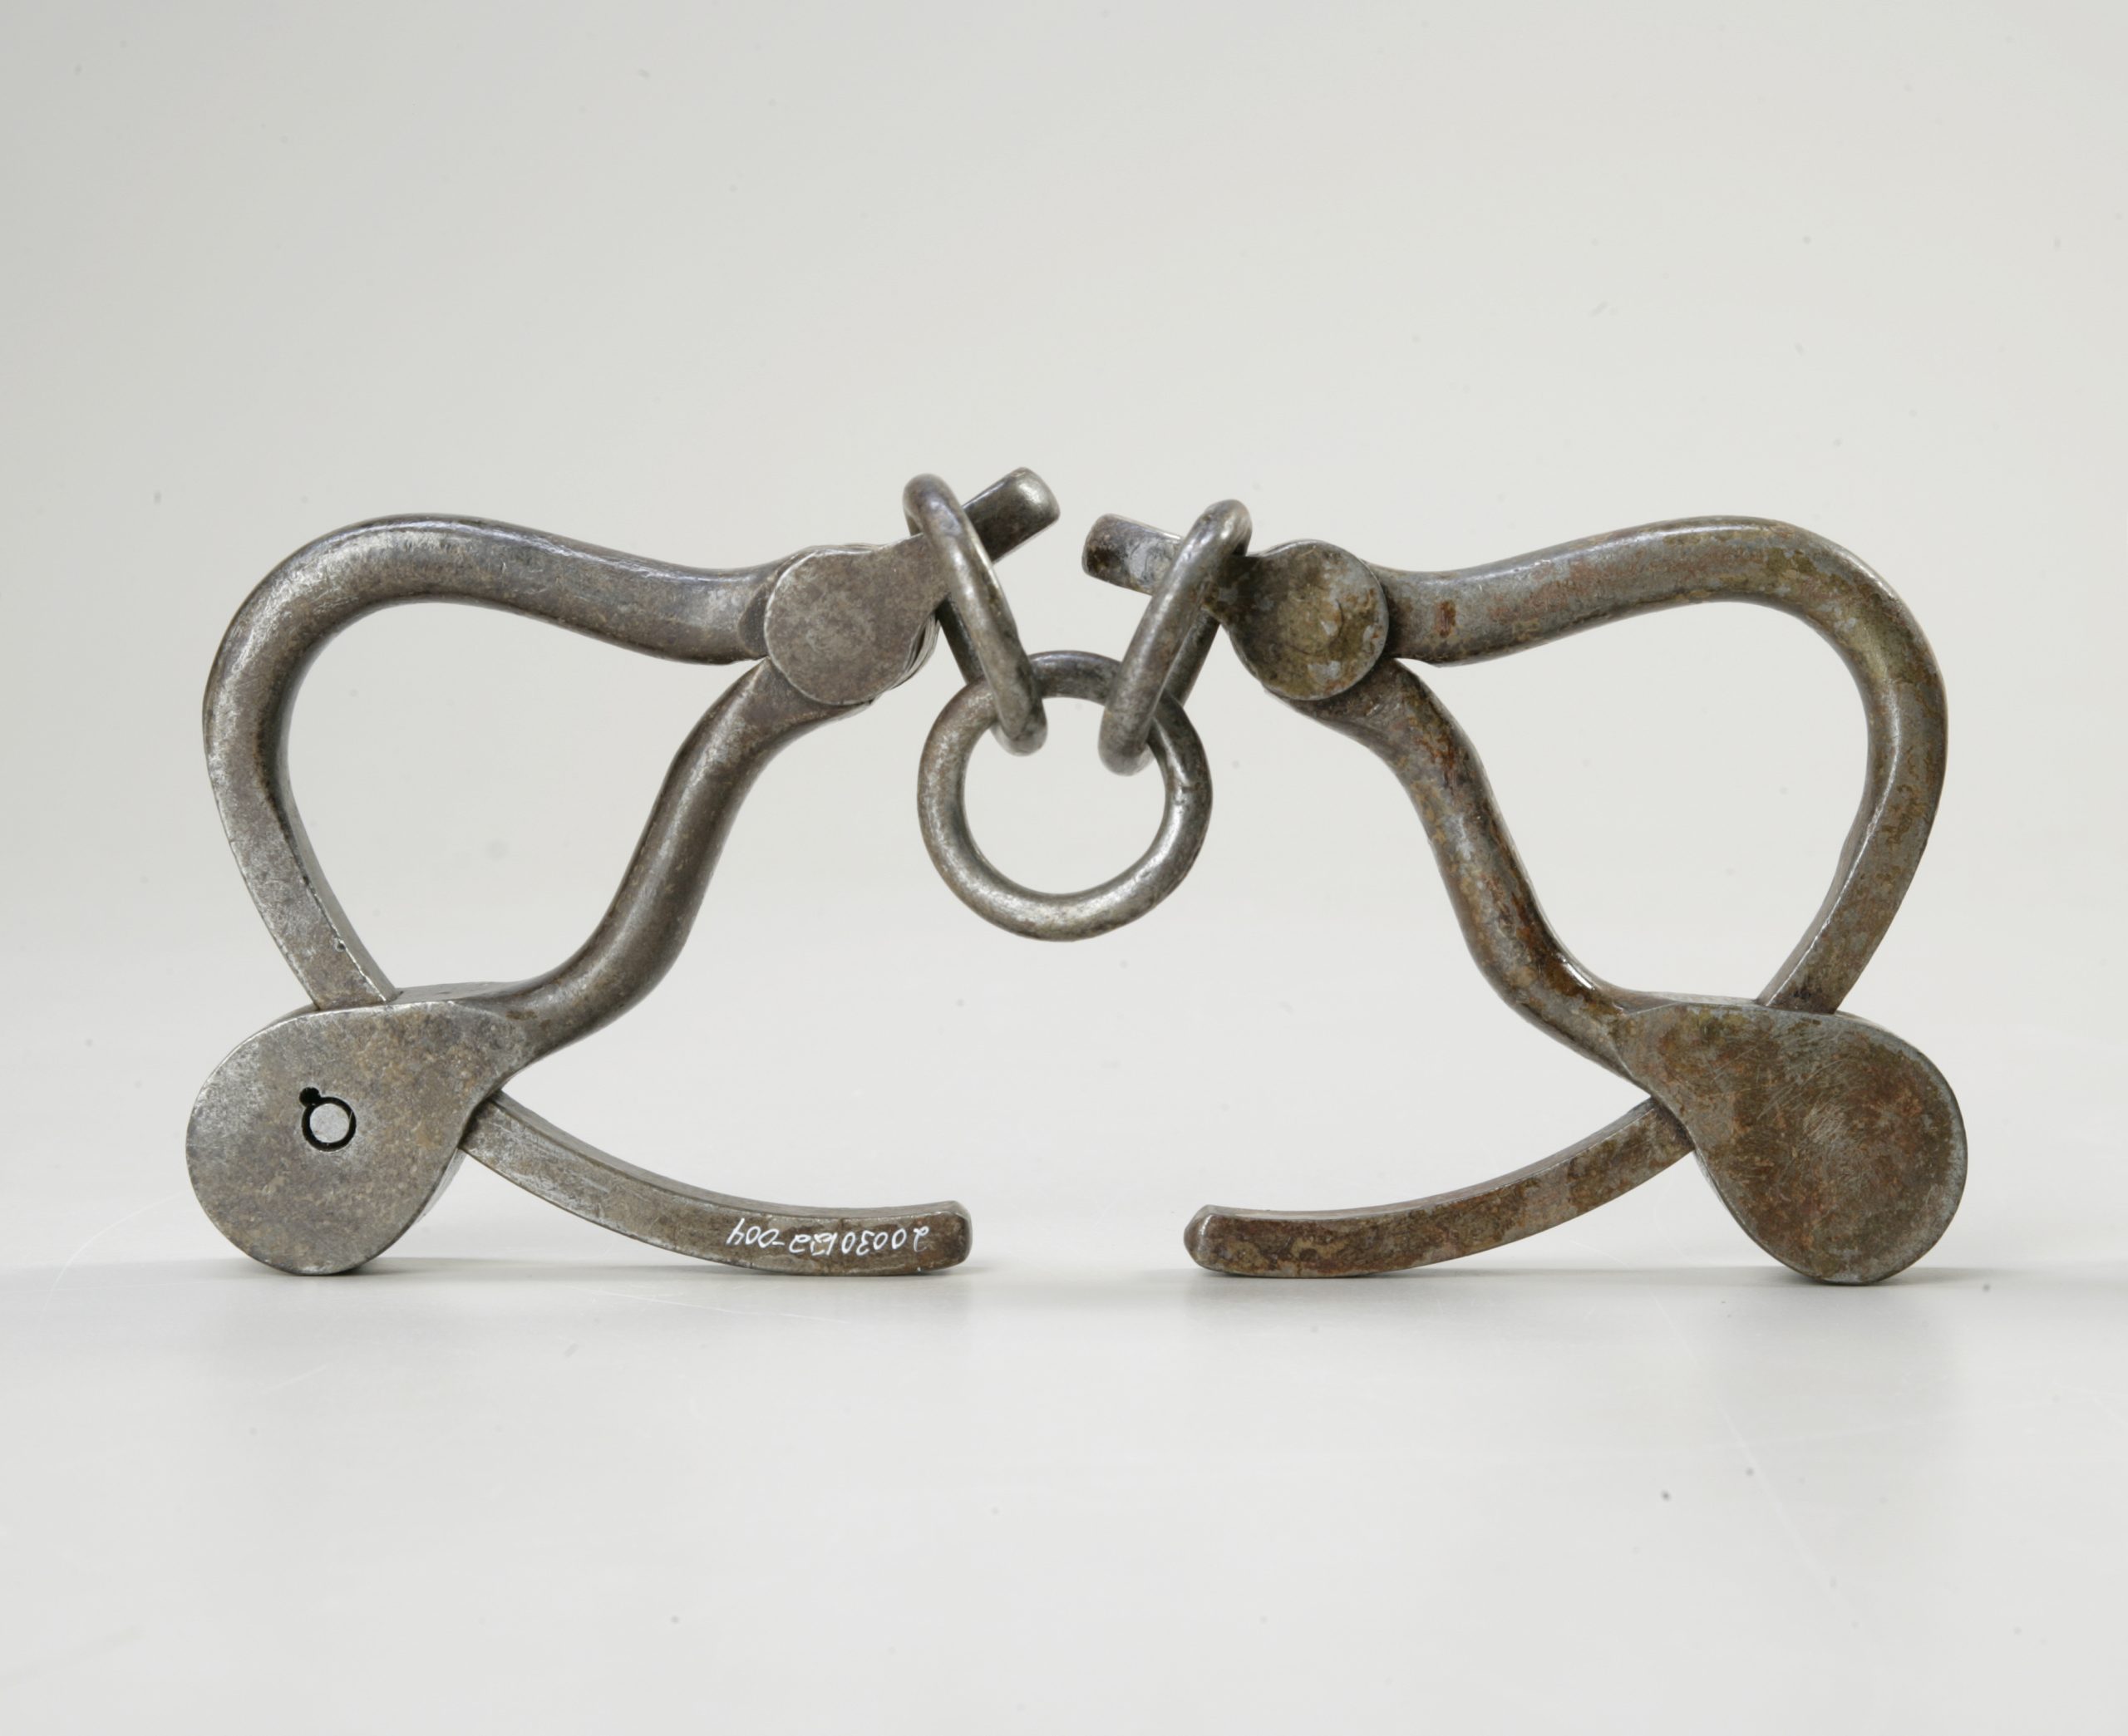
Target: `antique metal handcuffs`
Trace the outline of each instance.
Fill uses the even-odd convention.
[[[1088,938],[1144,915],[1187,876],[1209,819],[1209,770],[1182,706],[1221,625],[1266,690],[1366,745],[1396,773],[1420,812],[1472,952],[1493,985],[1517,1011],[1650,1094],[1650,1100],[1562,1153],[1484,1184],[1381,1209],[1300,1213],[1205,1209],[1188,1229],[1191,1255],[1214,1271],[1259,1276],[1340,1276],[1425,1265],[1520,1239],[1613,1199],[1693,1149],[1739,1223],[1769,1252],[1813,1278],[1867,1283],[1904,1268],[1942,1235],[1963,1187],[1965,1138],[1955,1099],[1932,1064],[1901,1039],[1836,1010],[1879,941],[1919,863],[1943,776],[1944,711],[1941,677],[1914,620],[1881,580],[1840,548],[1791,526],[1737,519],[1660,524],[1456,573],[1395,573],[1315,541],[1251,554],[1246,510],[1221,502],[1180,539],[1118,518],[1099,520],[1085,545],[1086,570],[1152,598],[1121,665],[1084,652],[1026,656],[990,563],[1057,518],[1047,489],[1023,470],[961,505],[937,478],[918,477],[904,494],[911,537],[887,548],[825,548],[736,573],[671,567],[474,520],[397,519],[352,528],[302,549],[263,582],[228,630],[206,696],[207,757],[224,826],[256,905],[314,1003],[242,1044],[202,1089],[187,1137],[192,1180],[208,1214],[241,1249],[292,1272],[342,1271],[377,1256],[421,1215],[467,1153],[534,1193],[611,1229],[705,1259],[778,1271],[910,1272],[965,1258],[969,1222],[959,1205],[816,1211],[716,1194],[624,1164],[538,1118],[499,1089],[515,1070],[613,1020],[652,989],[683,945],[726,830],[755,774],[786,741],[906,680],[942,628],[968,682],[933,726],[921,762],[919,814],[933,863],[962,900],[1000,927],[1038,939]],[[1861,688],[1869,729],[1865,794],[1829,894],[1809,931],[1756,1001],[1647,994],[1608,985],[1568,955],[1544,919],[1470,743],[1400,657],[1441,664],[1495,656],[1632,613],[1725,597],[1796,613],[1835,644]],[[287,784],[283,746],[297,685],[323,642],[369,609],[431,598],[506,607],[657,655],[702,662],[761,659],[712,706],[679,753],[613,905],[586,944],[557,969],[528,982],[397,991],[357,941],[313,859]],[[1036,893],[999,874],[972,839],[963,804],[968,758],[986,732],[1021,753],[1042,745],[1046,696],[1102,703],[1102,758],[1123,773],[1158,761],[1166,800],[1155,841],[1124,873],[1079,894]]]

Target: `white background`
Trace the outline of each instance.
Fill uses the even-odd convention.
[[[11,1729],[2116,1729],[2128,1719],[2128,1197],[2119,1091],[2128,25],[2117,4],[796,7],[9,7],[0,30],[0,518],[6,815],[0,1269],[0,1719]],[[932,875],[913,815],[916,759],[950,664],[791,750],[746,806],[685,960],[642,1011],[520,1080],[528,1103],[609,1149],[717,1188],[824,1203],[963,1198],[978,1222],[971,1262],[920,1281],[775,1279],[695,1266],[579,1225],[470,1165],[431,1215],[362,1276],[295,1281],[238,1257],[193,1205],[180,1148],[191,1094],[227,1048],[299,999],[228,860],[200,765],[197,702],[223,625],[258,577],[316,534],[381,513],[448,510],[711,565],[898,534],[902,481],[934,469],[968,493],[1020,463],[1048,479],[1066,519],[1001,569],[1030,646],[1121,650],[1139,604],[1078,574],[1076,539],[1108,509],[1179,528],[1223,494],[1249,504],[1259,544],[1320,535],[1392,564],[1450,567],[1665,516],[1744,512],[1808,524],[1875,564],[1925,624],[1952,693],[1952,773],[1928,860],[1852,1006],[1928,1050],[1963,1097],[1973,1157],[1964,1210],[1923,1266],[1869,1292],[1814,1288],[1761,1257],[1687,1163],[1589,1219],[1467,1264],[1347,1285],[1251,1285],[1196,1271],[1179,1237],[1198,1204],[1370,1204],[1480,1179],[1579,1138],[1634,1094],[1509,1014],[1469,965],[1410,809],[1369,757],[1267,700],[1221,649],[1191,705],[1219,779],[1210,841],[1190,883],[1136,928],[1048,949],[985,928]],[[1860,785],[1861,716],[1838,662],[1798,624],[1756,610],[1697,609],[1630,623],[1437,681],[1480,747],[1556,926],[1606,976],[1640,986],[1754,993],[1817,905]],[[659,664],[507,617],[431,607],[363,622],[320,661],[293,744],[305,815],[352,915],[400,982],[530,975],[573,948],[603,907],[673,747],[729,673]],[[978,760],[974,820],[1005,867],[1059,888],[1113,872],[1151,829],[1158,785],[1101,771],[1090,709],[1061,706],[1044,755]]]

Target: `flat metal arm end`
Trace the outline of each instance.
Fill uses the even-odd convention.
[[[499,1092],[476,1112],[461,1143],[465,1153],[530,1193],[599,1226],[656,1247],[715,1263],[800,1275],[909,1275],[944,1269],[963,1262],[972,1246],[972,1227],[967,1210],[956,1201],[892,1208],[808,1208],[717,1193],[644,1170],[591,1146]]]
[[[1643,1183],[1692,1151],[1691,1138],[1671,1115],[1648,1100],[1609,1124],[1549,1157],[1493,1180],[1427,1197],[1371,1208],[1280,1212],[1206,1206],[1185,1231],[1185,1245],[1196,1264],[1230,1276],[1294,1278],[1342,1277],[1394,1271],[1450,1261],[1516,1242],[1577,1217]]]
[[[1047,484],[1033,471],[1022,466],[967,500],[963,508],[993,562],[1060,520],[1061,506]]]
[[[1125,589],[1150,595],[1165,575],[1179,548],[1180,539],[1155,528],[1112,514],[1098,519],[1088,532],[1082,553],[1082,568],[1090,576]]]

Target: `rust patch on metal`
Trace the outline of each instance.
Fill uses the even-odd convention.
[[[1345,691],[1365,677],[1378,661],[1388,642],[1389,619],[1382,587],[1365,564],[1342,549],[1321,542],[1297,542],[1235,562],[1233,578],[1214,591],[1206,609],[1228,629],[1244,665],[1274,695],[1297,701],[1325,698]]]
[[[1621,1059],[1637,1079],[1670,1108],[1687,1130],[1709,1179],[1741,1225],[1762,1248],[1796,1270],[1827,1282],[1871,1283],[1906,1268],[1936,1243],[1951,1221],[1965,1184],[1966,1149],[1962,1119],[1948,1084],[1923,1054],[1892,1034],[1850,1016],[1791,1012],[1739,1002],[1681,1002],[1628,1016],[1616,1033]]]

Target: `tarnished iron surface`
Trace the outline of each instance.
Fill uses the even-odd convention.
[[[1502,998],[1562,1041],[1650,1092],[1652,1101],[1555,1155],[1475,1187],[1389,1207],[1351,1211],[1278,1212],[1207,1207],[1190,1225],[1185,1243],[1199,1263],[1222,1271],[1263,1276],[1342,1276],[1434,1263],[1527,1237],[1618,1196],[1696,1148],[1724,1202],[1761,1246],[1800,1271],[1831,1282],[1869,1283],[1904,1268],[1935,1243],[1956,1210],[1966,1166],[1963,1128],[1950,1088],[1918,1050],[1835,1010],[1875,950],[1919,864],[1944,775],[1945,717],[1942,680],[1918,626],[1884,582],[1845,550],[1792,526],[1752,519],[1707,519],[1653,525],[1458,573],[1405,573],[1325,557],[1292,579],[1323,623],[1367,618],[1362,605],[1324,606],[1323,572],[1369,573],[1387,625],[1372,662],[1303,696],[1292,691],[1305,659],[1280,661],[1273,692],[1374,751],[1401,780],[1418,810],[1471,952]],[[1429,691],[1394,657],[1446,664],[1495,656],[1648,610],[1720,598],[1760,602],[1805,619],[1841,654],[1860,691],[1869,735],[1863,799],[1824,903],[1756,1003],[1648,994],[1610,985],[1574,959],[1549,927],[1508,834],[1474,749]],[[1175,539],[1113,517],[1095,526],[1084,558],[1095,577],[1150,591],[1174,558]],[[1239,620],[1293,614],[1249,593],[1281,583],[1272,551],[1206,603],[1239,641]]]
[[[236,1245],[267,1263],[306,1274],[346,1271],[377,1256],[429,1206],[466,1153],[539,1196],[611,1229],[705,1259],[783,1271],[909,1272],[957,1263],[970,1245],[967,1214],[954,1202],[876,1210],[794,1207],[712,1193],[624,1164],[524,1110],[498,1089],[516,1070],[614,1020],[654,987],[681,951],[739,803],[769,759],[800,734],[859,708],[913,672],[953,587],[929,529],[894,547],[812,552],[758,568],[720,572],[666,565],[477,520],[385,520],[335,534],[298,552],[266,578],[238,612],[217,656],[204,708],[209,770],[227,836],[260,913],[313,1004],[242,1044],[202,1088],[187,1133],[188,1163],[202,1207]],[[316,861],[298,813],[284,763],[288,719],[303,672],[330,637],[374,608],[420,600],[460,601],[509,609],[662,657],[710,663],[764,658],[713,704],[676,757],[613,902],[584,946],[553,971],[521,982],[399,991],[360,942]],[[1023,470],[953,510],[962,536],[982,542],[983,568],[1057,517],[1047,489]]]
[[[1869,1283],[1904,1269],[1936,1242],[1955,1211],[1965,1182],[1966,1153],[1963,1122],[1950,1088],[1928,1058],[1899,1038],[1850,1015],[1786,1011],[1749,1002],[1680,1001],[1634,1013],[1618,1023],[1616,1040],[1627,1072],[1663,1103],[1684,1126],[1714,1187],[1740,1224],[1761,1247],[1797,1271],[1831,1282]]]
[[[1199,1265],[1220,1272],[1250,1276],[1342,1276],[1385,1272],[1446,1261],[1515,1242],[1578,1217],[1650,1179],[1691,1151],[1689,1138],[1672,1117],[1652,1101],[1644,1101],[1624,1116],[1564,1150],[1490,1180],[1399,1205],[1293,1212],[1204,1207],[1185,1229],[1185,1245]]]
[[[474,1109],[528,1059],[529,1046],[500,1014],[416,993],[387,1005],[295,1014],[251,1037],[224,1062],[199,1098],[188,1132],[188,1158],[195,1189],[206,1212],[235,1244],[262,1261],[295,1273],[327,1273],[351,1269],[384,1251],[425,1212],[456,1169],[460,1135]],[[310,1110],[329,1100],[340,1114],[329,1144],[318,1135]]]

